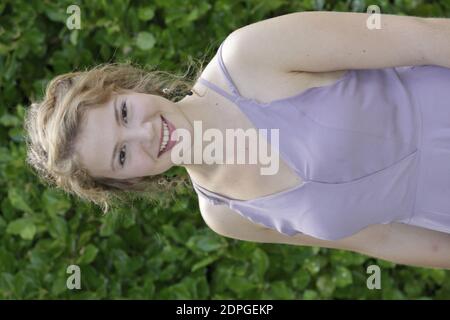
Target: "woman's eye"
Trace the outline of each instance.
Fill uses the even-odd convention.
[[[125,148],[125,146],[124,146],[119,153],[119,162],[121,167],[125,166],[124,165],[125,160],[126,156],[126,152],[122,150],[126,149]],[[123,157],[122,156],[123,154]],[[123,159],[123,162],[122,160]]]
[[[126,102],[125,100],[122,104],[122,117],[125,121],[126,124],[127,122],[127,107]]]
[[[119,162],[122,168],[124,165],[124,164],[126,157],[126,152],[122,150],[126,149],[125,148],[125,146],[124,146],[119,153]],[[122,108],[121,110],[122,114],[122,118],[123,118],[125,123],[127,123],[127,108],[126,101],[123,101],[122,104]]]

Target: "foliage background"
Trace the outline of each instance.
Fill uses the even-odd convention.
[[[137,202],[130,208],[122,208],[103,217],[99,209],[40,184],[24,162],[25,152],[22,135],[23,114],[30,101],[41,97],[47,81],[58,74],[108,61],[131,60],[140,64],[158,65],[160,69],[172,72],[185,72],[185,63],[189,57],[202,58],[208,49],[213,53],[232,30],[257,21],[297,11],[323,10],[364,12],[369,4],[377,4],[383,13],[441,17],[449,17],[450,1],[331,1],[244,0],[236,1],[161,0],[147,1],[70,1],[2,0],[0,6],[0,299],[93,299],[97,298],[174,299],[331,299],[450,299],[450,271],[401,266],[353,253],[323,248],[245,242],[219,236],[209,229],[201,218],[195,193],[190,189],[181,190],[176,202],[166,198],[163,205],[154,208],[143,202]],[[366,286],[366,267],[377,263],[382,269],[382,290],[369,290]],[[66,7],[75,3],[81,8],[81,30],[69,30],[65,24],[67,18]],[[77,263],[81,268],[81,290],[66,289],[67,267]]]

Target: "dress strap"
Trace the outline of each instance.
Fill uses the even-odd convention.
[[[225,65],[223,61],[222,54],[222,48],[225,41],[223,41],[220,46],[218,52],[218,61],[223,74],[225,75],[226,82],[227,82],[230,89],[233,94],[232,95],[222,89],[213,83],[205,79],[201,78],[198,79],[198,81],[225,97],[234,103],[237,99],[242,98],[242,97],[234,83],[231,78]]]
[[[200,196],[202,196],[206,198],[211,204],[215,205],[220,204],[224,204],[228,205],[231,199],[229,199],[226,197],[208,190],[198,184],[191,179],[190,179],[194,188]]]

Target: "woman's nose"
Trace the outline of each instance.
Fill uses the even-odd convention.
[[[132,127],[126,130],[128,137],[127,135],[126,139],[131,141],[135,141],[141,144],[149,150],[153,145],[157,139],[156,130],[155,125],[151,121],[147,121]]]

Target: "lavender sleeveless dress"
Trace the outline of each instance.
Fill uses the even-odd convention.
[[[222,55],[222,44],[219,49],[218,62],[233,94],[229,94],[203,77],[199,81],[236,104],[256,129],[279,129],[279,155],[305,183],[281,192],[249,200],[232,199],[206,189],[191,180],[198,195],[207,199],[213,204],[223,204],[255,223],[275,230],[289,236],[300,233],[326,240],[336,240],[350,236],[370,225],[398,222],[450,233],[450,69],[432,65],[350,70],[334,83],[320,87],[314,87],[293,96],[264,103],[241,96],[223,62]]]

